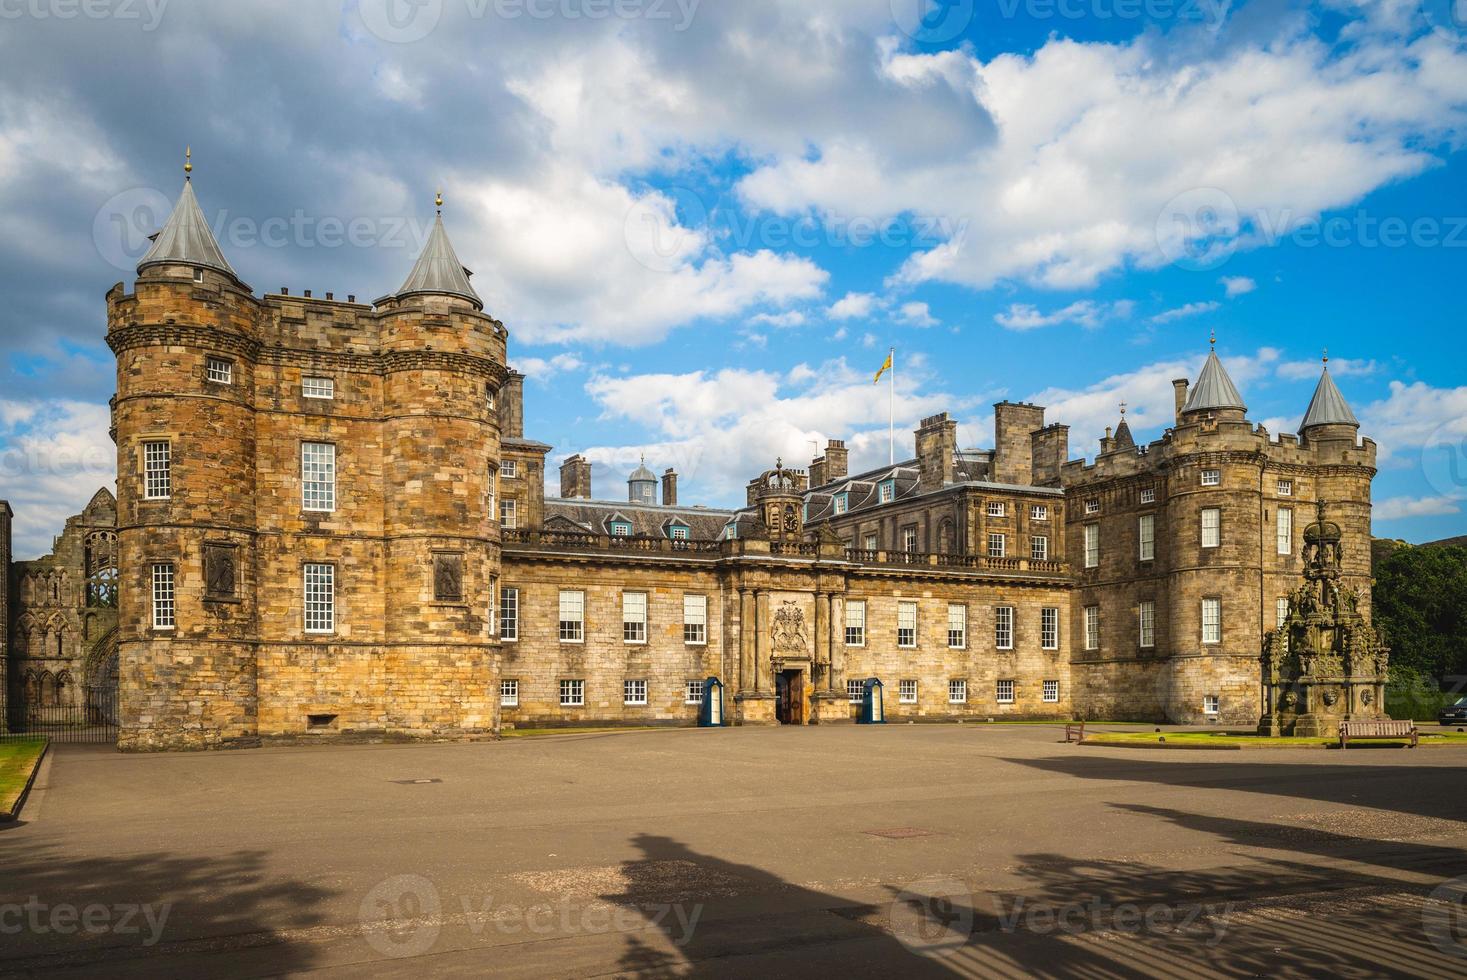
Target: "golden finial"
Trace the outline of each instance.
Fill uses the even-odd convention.
[[[186,146],[184,170],[186,175],[190,175],[193,168],[191,161],[191,146]]]
[[[1329,360],[1328,349],[1324,347],[1323,356],[1323,363],[1327,366]]]
[[[435,206],[441,215],[441,209],[443,205],[443,198],[440,190],[435,193]]]
[[[1210,331],[1210,337],[1209,341],[1211,350],[1215,351],[1216,337],[1215,328]]]

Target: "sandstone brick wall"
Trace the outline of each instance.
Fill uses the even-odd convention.
[[[497,707],[497,639],[489,629],[499,561],[499,522],[488,506],[499,452],[499,414],[493,400],[504,380],[504,327],[461,301],[430,296],[377,308],[281,295],[255,299],[222,276],[164,267],[144,274],[133,294],[109,293],[109,339],[118,357],[118,393],[113,406],[119,458],[119,506],[124,579],[120,620],[122,747],[132,749],[213,747],[312,734],[470,735],[492,731]],[[331,443],[336,453],[335,510],[307,511],[301,489],[302,443]],[[325,635],[305,632],[303,565],[330,564],[334,573],[334,629]],[[143,443],[155,438],[170,442],[172,494],[165,500],[142,499]],[[157,561],[175,566],[176,627],[155,630],[151,617],[151,566]],[[233,586],[226,595],[205,587],[206,556],[224,553],[232,556]],[[463,571],[457,594],[440,596],[433,577],[440,556]],[[301,381],[310,375],[333,379],[333,399],[305,398]],[[231,361],[230,384],[209,381],[205,364],[211,355]]]

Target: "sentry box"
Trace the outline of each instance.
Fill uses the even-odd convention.
[[[699,727],[726,727],[724,705],[724,685],[717,677],[708,677],[704,684],[704,694],[702,703],[699,709]]]
[[[885,724],[884,711],[883,690],[884,686],[878,678],[871,678],[864,681],[863,686],[863,697],[858,722],[860,724]]]

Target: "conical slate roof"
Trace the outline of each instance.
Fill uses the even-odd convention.
[[[405,282],[396,294],[396,299],[418,294],[443,294],[457,296],[470,301],[482,310],[482,301],[470,283],[469,273],[460,262],[448,238],[440,214],[437,218],[423,251]]]
[[[647,468],[644,462],[636,469],[632,472],[629,478],[629,482],[656,482],[657,478],[654,473]]]
[[[213,269],[237,279],[237,276],[224,257],[197,202],[190,181],[186,179],[183,189],[173,210],[163,228],[155,237],[151,248],[137,266],[139,274],[146,267],[159,264],[185,264]]]
[[[1209,355],[1194,386],[1190,390],[1189,396],[1183,408],[1184,413],[1206,410],[1231,409],[1246,410],[1246,406],[1238,390],[1213,350]]]
[[[1113,444],[1115,449],[1129,449],[1135,447],[1135,441],[1126,419],[1123,416],[1115,431]]]
[[[1326,366],[1300,428],[1300,432],[1316,425],[1338,424],[1359,425],[1356,417],[1331,377]]]

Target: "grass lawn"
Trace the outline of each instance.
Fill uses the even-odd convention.
[[[1285,748],[1338,746],[1338,736],[1320,737],[1262,737],[1244,732],[1205,732],[1133,733],[1105,733],[1086,738],[1087,743],[1114,745],[1166,744],[1191,747],[1240,748]],[[1438,732],[1427,729],[1420,729],[1420,745],[1467,745],[1467,733],[1459,733],[1453,730]],[[1409,740],[1371,740],[1352,744],[1352,748],[1357,747],[1407,745]]]
[[[47,743],[43,739],[0,743],[0,818],[12,814],[21,795],[25,789]]]

